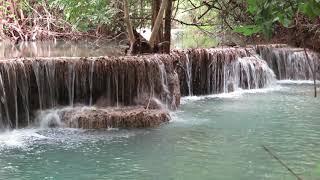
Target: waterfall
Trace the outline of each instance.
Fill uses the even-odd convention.
[[[179,86],[176,86],[174,73],[173,62],[177,61],[176,56],[164,55],[150,55],[141,57],[117,57],[69,58],[65,57],[61,58],[27,58],[7,60],[0,61],[0,128],[14,128],[23,127],[31,124],[38,112],[44,111],[62,106],[72,107],[87,106],[98,106],[103,108],[113,106],[121,107],[126,106],[144,105],[147,99],[158,99],[170,108],[178,106],[179,102],[175,96],[180,96],[180,91]]]
[[[56,87],[55,75],[56,71],[55,63],[52,61],[47,61],[45,65],[46,76],[48,81],[48,87],[49,95],[47,95],[51,98],[47,99],[50,101],[48,105],[50,106],[47,106],[51,108],[56,106],[56,95],[57,91],[55,87]]]
[[[192,79],[192,59],[189,58],[189,54],[186,54],[186,68],[185,66],[186,70],[186,80],[188,88],[188,94],[192,96],[192,91],[191,87]]]
[[[12,124],[10,118],[9,110],[8,106],[8,102],[6,92],[4,86],[4,82],[1,74],[0,78],[1,94],[1,120],[2,124],[1,122],[2,127],[3,127],[7,128],[12,126]]]
[[[68,65],[68,93],[69,101],[69,105],[72,106],[74,105],[74,99],[75,83],[75,79],[76,75],[75,72],[76,74],[74,67],[75,69],[75,64],[72,62],[71,61]]]
[[[275,80],[275,76],[279,79],[311,79],[311,72],[303,50],[295,48],[289,48],[283,45],[262,46],[241,48],[220,48],[175,50],[168,54],[160,54],[137,56],[113,57],[92,57],[88,58],[68,57],[46,58],[23,58],[0,61],[0,128],[14,128],[23,127],[33,123],[34,117],[38,115],[38,111],[46,111],[59,107],[78,108],[84,106],[104,108],[116,107],[120,109],[133,106],[148,107],[153,104],[164,104],[167,108],[175,109],[180,105],[180,96],[217,94],[233,92],[239,89],[253,89],[269,87]],[[319,70],[318,54],[308,51],[312,66]],[[56,119],[57,115],[50,117],[45,117],[50,124],[51,119]],[[154,99],[158,99],[160,103],[154,103]]]
[[[161,75],[160,78],[161,76],[161,84],[164,94],[165,98],[164,99],[166,100],[165,105],[168,105],[168,100],[170,97],[169,98],[168,82],[168,76],[165,69],[165,65],[163,63],[159,63],[159,67]]]
[[[257,57],[243,57],[238,59],[230,64],[225,66],[225,78],[224,83],[225,81],[224,93],[232,92],[238,89],[255,89],[267,87],[271,85],[271,84],[275,82],[275,76],[272,70],[270,69],[265,61]]]
[[[13,102],[8,101],[8,105],[13,104],[12,108],[14,109],[14,123],[16,128],[17,128],[19,123],[18,122],[18,114],[17,110],[18,108],[17,91],[17,81],[16,68],[15,63],[11,64],[6,64],[4,67],[5,70],[7,75],[8,85],[11,88],[9,92],[6,92],[11,95]],[[12,113],[10,110],[9,113]]]
[[[92,60],[90,66],[90,80],[89,85],[90,83],[90,99],[89,104],[91,107],[92,103],[92,98],[93,84],[93,76],[94,70],[95,66],[94,68],[95,64],[95,60]]]
[[[320,72],[320,55],[307,49],[307,53],[310,61],[308,62],[304,49],[298,48],[293,48],[283,45],[260,45],[256,47],[258,55],[259,53],[263,59],[267,62],[271,69],[275,72],[277,79],[282,80],[311,80],[313,79],[312,75],[312,71],[310,67],[315,68],[316,71]],[[320,76],[318,72],[317,79],[320,79]]]
[[[30,124],[30,120],[29,103],[29,79],[27,75],[26,69],[24,63],[20,60],[18,60],[16,61],[17,65],[17,72],[21,72],[22,73],[17,73],[18,77],[18,81],[17,82],[19,91],[21,95],[22,103],[25,112],[24,116],[28,125]]]
[[[42,105],[43,107],[43,99],[42,101],[43,94],[43,90],[42,86],[43,88],[42,78],[40,78],[45,76],[40,72],[40,67],[39,67],[40,65],[38,61],[33,61],[32,64],[32,66],[36,80],[36,82],[37,86],[36,86],[38,90],[39,102],[39,107],[41,111],[43,109]]]
[[[234,91],[238,89],[254,89],[267,87],[275,81],[275,76],[272,70],[269,68],[267,63],[256,54],[253,48],[216,48],[212,49],[193,49],[181,52],[180,59],[181,67],[179,72],[181,91],[182,95],[206,95],[211,94],[226,93]]]

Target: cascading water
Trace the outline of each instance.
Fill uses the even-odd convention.
[[[93,84],[93,76],[94,70],[95,66],[94,68],[95,64],[95,60],[92,60],[90,66],[90,83],[89,81],[90,87],[90,98],[89,105],[92,106],[92,98]]]
[[[24,117],[26,120],[28,126],[30,124],[30,120],[29,103],[29,78],[28,78],[25,66],[23,62],[19,60],[16,61],[18,67],[17,72],[21,72],[22,73],[18,73],[18,88],[21,95],[22,102],[24,111]]]
[[[47,110],[39,111],[36,115],[35,121],[37,125],[41,128],[56,127],[64,127],[64,124],[61,118],[63,111],[67,111],[65,110],[70,109],[72,108],[65,108],[63,109],[51,109]]]
[[[76,77],[75,73],[76,73],[74,68],[75,66],[76,65],[72,62],[68,64],[68,89],[67,87],[68,91],[68,97],[70,106],[73,106],[74,104],[74,99],[75,83],[75,77]]]
[[[170,87],[172,85],[170,77],[173,72],[173,67],[174,57],[167,55],[154,56],[146,56],[142,59],[139,57],[116,57],[110,58],[106,57],[94,58],[57,58],[17,59],[0,61],[0,96],[1,100],[0,107],[1,128],[16,128],[29,125],[36,115],[38,110],[42,111],[63,106],[90,106],[95,105],[101,107],[117,106],[117,107],[137,105],[137,102],[144,104],[144,100],[138,101],[139,97],[144,98],[143,94],[147,95],[147,99],[154,98],[158,98],[163,102],[175,106],[179,104],[172,104],[175,95],[179,96],[181,95],[170,92],[179,87]]]
[[[276,79],[274,74],[272,70],[270,69],[265,61],[257,57],[242,57],[244,58],[239,58],[235,61],[230,64],[225,66],[224,73],[225,71],[224,89],[224,93],[232,92],[238,89],[255,89],[267,87],[274,83]]]
[[[217,48],[213,49],[195,49],[184,52],[180,61],[181,65],[179,76],[180,77],[181,91],[182,95],[206,95],[211,94],[226,93],[234,91],[240,88],[243,89],[250,89],[263,88],[268,86],[275,81],[274,74],[265,61],[261,59],[258,55],[254,54],[253,49],[237,48]]]
[[[283,45],[275,45],[271,46],[267,45],[260,45],[256,47],[257,51],[261,56],[267,62],[271,69],[275,72],[277,79],[282,80],[312,80],[312,72],[311,68],[319,72],[320,70],[320,55],[312,51],[306,50],[299,48],[291,48],[287,46]],[[318,72],[317,79],[320,79],[320,75]],[[306,55],[307,52],[307,57]]]
[[[7,128],[12,126],[12,124],[10,118],[9,110],[8,106],[8,102],[6,92],[4,86],[4,82],[2,76],[0,76],[1,95],[1,123],[2,127]]]
[[[188,94],[192,96],[191,84],[192,82],[192,59],[190,59],[188,54],[186,54],[186,68],[185,66],[186,70],[186,80],[188,88]]]
[[[34,58],[8,60],[0,61],[0,109],[1,127],[22,127],[30,124],[35,115],[37,110],[45,110],[62,106],[76,107],[87,106],[110,107],[114,106],[119,107],[137,105],[145,105],[148,110],[151,99],[158,99],[170,109],[176,109],[180,102],[180,96],[195,95],[205,95],[231,92],[240,89],[253,89],[267,87],[273,83],[275,79],[274,70],[278,79],[310,79],[311,71],[307,63],[304,52],[299,49],[292,49],[281,46],[258,46],[254,48],[224,48],[202,49],[177,50],[168,55],[161,54],[141,56],[88,58]],[[319,62],[314,60],[319,56],[314,53],[308,52],[313,66],[319,69]]]
[[[163,63],[159,63],[159,67],[161,74],[161,84],[165,94],[163,95],[167,97],[163,99],[167,99],[166,100],[165,104],[168,105],[168,98],[170,98],[169,96],[168,83],[168,79],[167,74],[165,70],[165,65]]]
[[[39,101],[39,107],[41,111],[43,109],[42,105],[43,105],[42,101],[43,103],[43,88],[42,90],[43,84],[41,80],[43,79],[40,77],[44,77],[44,75],[40,73],[40,71],[39,66],[40,66],[39,62],[35,61],[32,64],[32,66],[36,80],[37,87],[38,91]]]
[[[47,61],[45,67],[46,75],[47,77],[49,90],[48,91],[50,99],[49,98],[50,104],[49,102],[49,107],[55,107],[56,105],[56,92],[57,92],[55,88],[56,87],[55,76],[56,71],[55,67],[55,63],[52,61]]]
[[[14,125],[17,129],[19,123],[18,122],[18,115],[17,108],[18,110],[17,93],[17,81],[16,68],[15,63],[13,64],[6,64],[4,67],[5,70],[7,75],[8,80],[7,82],[9,87],[11,87],[10,91],[6,92],[12,97],[13,97],[14,102],[12,103],[9,102],[8,105],[12,107],[14,110]],[[9,111],[9,113],[13,113],[11,112]]]

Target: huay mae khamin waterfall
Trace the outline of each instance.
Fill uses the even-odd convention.
[[[293,48],[283,45],[259,45],[246,47],[225,47],[206,49],[173,50],[169,55],[164,54],[118,57],[98,57],[78,58],[74,57],[40,58],[22,58],[8,59],[0,61],[0,128],[19,128],[41,123],[39,119],[46,119],[46,124],[51,127],[57,126],[77,128],[132,128],[155,127],[170,120],[169,110],[175,110],[179,107],[181,96],[194,96],[232,92],[241,89],[252,89],[265,88],[272,85],[276,79],[307,80],[312,80],[312,73],[303,49]],[[312,66],[319,70],[319,55],[308,50]]]

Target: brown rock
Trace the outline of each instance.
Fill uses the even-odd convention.
[[[68,110],[62,115],[62,119],[67,127],[74,128],[94,129],[109,128],[140,128],[157,127],[164,123],[168,122],[170,120],[170,116],[168,112],[163,110],[155,109],[146,109],[140,106],[131,107],[111,108],[83,108]]]

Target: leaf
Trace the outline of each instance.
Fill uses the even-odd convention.
[[[258,33],[262,31],[262,28],[260,26],[256,25],[247,25],[245,26],[241,26],[234,29],[234,32],[240,33],[246,36],[250,36],[254,34]]]
[[[315,17],[320,16],[320,2],[318,2],[314,0],[313,0],[310,2],[313,13]]]
[[[320,3],[314,0],[309,0],[309,1],[301,3],[299,6],[299,11],[308,16],[308,17],[313,19],[319,16],[320,16]]]
[[[257,12],[257,8],[258,8],[256,0],[247,0],[248,6],[248,12],[251,14],[255,14]]]
[[[274,18],[272,22],[272,23],[279,22],[285,27],[287,27],[287,28],[291,25],[292,21],[289,17],[282,14],[280,14]]]
[[[286,17],[284,17],[280,22],[283,26],[288,28],[291,24],[292,22],[292,20],[291,20]]]

